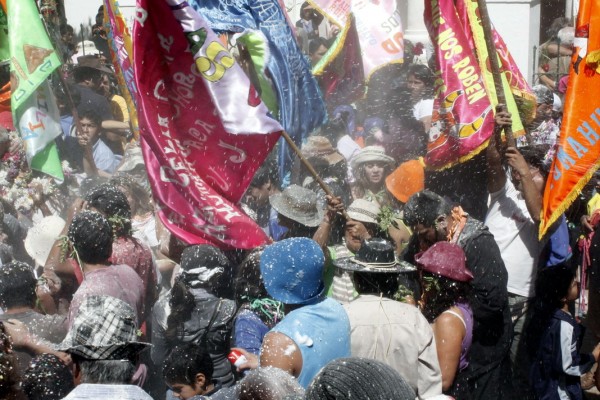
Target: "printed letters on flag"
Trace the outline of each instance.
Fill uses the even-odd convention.
[[[211,28],[219,33],[239,33],[248,30],[260,30],[268,40],[269,52],[266,67],[275,87],[279,105],[278,119],[285,130],[298,145],[313,131],[322,125],[326,118],[325,106],[317,83],[312,75],[308,60],[301,52],[286,18],[286,14],[277,1],[269,0],[239,0],[228,2],[217,0],[189,0],[190,4],[207,20]],[[293,155],[282,140],[280,144],[280,174],[282,178],[291,168]]]
[[[349,22],[350,13],[354,14],[362,54],[364,73],[367,81],[377,69],[392,63],[402,63],[404,58],[404,39],[400,15],[397,9],[397,0],[366,1],[340,0],[308,0],[311,4],[331,21],[341,27],[346,27]]]
[[[251,248],[266,243],[267,237],[260,227],[236,207],[255,173],[278,139],[281,126],[271,117],[244,73],[203,19],[186,2],[179,0],[139,0],[137,18],[134,25],[134,67],[136,83],[140,94],[138,98],[140,130],[144,157],[161,220],[171,232],[188,244],[211,243],[224,249]]]
[[[439,70],[434,89],[434,108],[432,116],[432,125],[429,133],[428,150],[425,161],[429,168],[443,169],[468,160],[485,148],[494,126],[494,108],[498,103],[492,75],[488,67],[489,61],[479,17],[476,0],[458,0],[454,2],[435,0],[427,0],[425,4],[425,22],[434,46]],[[523,100],[522,105],[534,99],[530,89],[515,64],[500,36],[493,30],[493,35],[500,58],[501,73],[507,105],[513,116],[513,132],[516,137],[525,133],[523,128],[513,95],[519,95]],[[528,112],[534,111],[532,104]]]
[[[34,0],[7,0],[7,6],[9,47],[10,52],[11,88],[11,106],[13,113],[13,119],[25,143],[26,153],[29,164],[33,168],[49,174],[60,180],[64,179],[58,158],[56,147],[53,141],[62,132],[59,121],[59,115],[53,94],[49,87],[47,79],[54,70],[60,66],[60,61],[48,37],[40,17]],[[47,152],[40,153],[47,148]]]
[[[581,0],[579,8],[579,13],[577,21],[572,62],[569,74],[569,80],[557,153],[553,162],[544,193],[540,233],[540,239],[566,210],[600,165],[600,4],[593,0]]]

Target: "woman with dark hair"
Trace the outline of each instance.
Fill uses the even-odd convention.
[[[260,272],[260,258],[263,248],[257,248],[252,251],[241,264],[234,281],[235,297],[238,309],[234,324],[233,346],[258,355],[265,335],[284,317],[283,304],[271,298],[264,287]]]
[[[221,251],[212,245],[195,245],[186,248],[182,253],[180,266],[181,270],[168,296],[159,300],[153,310],[153,314],[152,359],[156,365],[161,365],[174,346],[189,343],[195,343],[204,348],[210,355],[214,365],[213,380],[225,388],[234,384],[234,377],[231,365],[227,358],[230,348],[229,344],[236,307],[233,300],[220,297],[226,289],[232,268],[229,261]]]
[[[384,149],[377,146],[367,146],[360,151],[357,155],[352,158],[351,163],[352,168],[356,181],[353,191],[353,197],[356,199],[365,199],[373,202],[381,207],[393,204],[393,199],[387,191],[385,184],[385,179],[393,169],[395,162],[393,158],[385,154]]]
[[[436,243],[427,250],[417,255],[415,259],[419,268],[422,294],[419,303],[422,313],[432,326],[436,343],[438,358],[442,375],[442,388],[444,393],[452,395],[453,389],[457,388],[461,373],[468,365],[468,354],[472,340],[473,318],[472,310],[468,302],[469,283],[474,277],[466,267],[464,251],[458,245],[443,241]]]
[[[118,175],[111,178],[110,183],[119,189],[126,197],[131,209],[131,222],[133,231],[132,236],[153,249],[157,248],[159,244],[156,232],[156,220],[154,214],[154,207],[152,199],[147,190],[128,175]]]
[[[431,120],[433,109],[433,92],[435,77],[432,71],[426,65],[418,64],[412,64],[408,70],[406,83],[410,93],[410,97],[413,108],[413,116],[424,124],[425,132],[428,132],[431,125]]]

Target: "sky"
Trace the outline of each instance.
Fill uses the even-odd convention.
[[[64,0],[67,21],[75,30],[79,30],[80,24],[87,24],[89,18],[91,18],[93,24],[94,22],[96,13],[99,7],[104,2],[101,0]],[[135,0],[118,0],[122,12],[128,20],[129,16],[133,16],[135,4]]]

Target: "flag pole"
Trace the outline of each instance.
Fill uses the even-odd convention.
[[[477,0],[480,14],[481,25],[484,33],[484,37],[494,83],[498,103],[506,105],[506,96],[502,82],[500,72],[500,67],[496,50],[492,35],[491,25],[486,0]],[[505,128],[504,131],[507,145],[510,147],[515,147],[516,145],[512,131],[512,128]]]
[[[281,133],[283,137],[286,141],[299,158],[302,163],[307,169],[323,190],[325,194],[334,198],[336,197],[329,187],[319,176],[314,168],[310,163],[303,155],[300,150],[294,142],[287,132],[283,131]],[[345,210],[342,213],[345,219],[350,220],[350,219]]]

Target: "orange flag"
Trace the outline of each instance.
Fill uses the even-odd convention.
[[[596,0],[581,0],[577,22],[572,62],[570,70],[568,89],[566,95],[563,121],[557,151],[545,189],[541,224],[539,233],[540,239],[548,229],[570,205],[600,165],[600,3]]]

